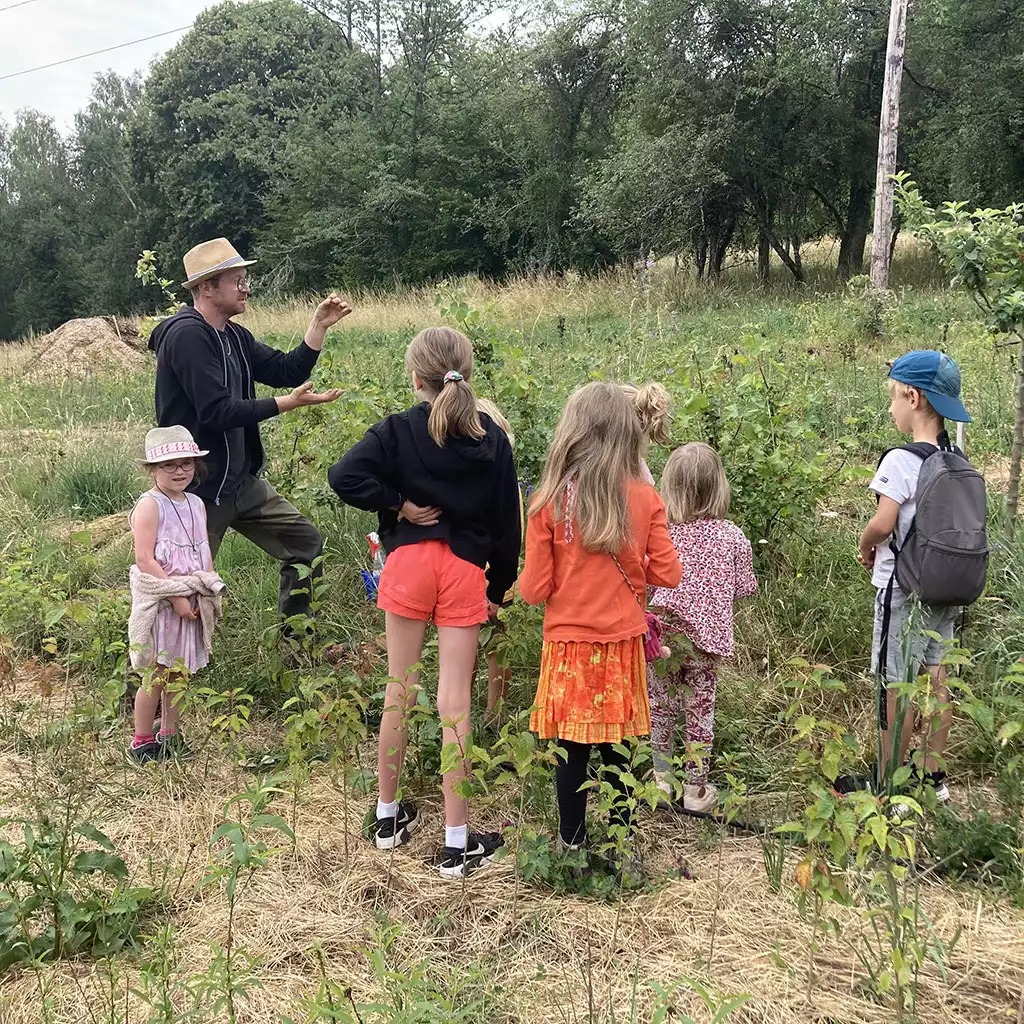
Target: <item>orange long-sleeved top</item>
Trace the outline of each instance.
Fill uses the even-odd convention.
[[[571,542],[566,541],[565,521],[556,521],[550,503],[527,519],[525,566],[518,585],[522,598],[529,604],[545,603],[544,641],[585,641],[611,643],[646,633],[645,613],[608,552],[595,553],[585,550],[576,531]],[[681,566],[668,531],[665,509],[656,489],[639,479],[628,483],[628,504],[631,529],[628,544],[617,553],[620,564],[629,576],[636,593],[645,599],[647,584],[675,588],[681,580]]]

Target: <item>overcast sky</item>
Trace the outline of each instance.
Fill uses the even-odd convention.
[[[36,0],[2,11],[19,0],[0,0],[0,77],[190,24],[199,12],[213,4],[214,0]],[[72,126],[74,113],[86,105],[94,75],[111,68],[124,76],[137,69],[146,69],[152,60],[174,45],[185,33],[181,32],[51,68],[0,81],[0,119],[10,123],[18,109],[31,106],[53,117],[62,131]]]

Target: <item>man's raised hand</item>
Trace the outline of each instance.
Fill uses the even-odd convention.
[[[323,329],[331,327],[352,312],[352,307],[335,293],[332,293],[318,305],[313,317],[314,324]]]
[[[333,388],[319,394],[313,390],[314,385],[311,381],[307,381],[294,390],[290,395],[276,398],[279,412],[287,412],[298,408],[332,402],[342,395],[342,389]]]

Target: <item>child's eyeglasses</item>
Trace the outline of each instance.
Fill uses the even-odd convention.
[[[194,469],[194,460],[188,459],[189,460],[172,461],[168,461],[157,463],[157,468],[172,473],[179,470],[187,471]]]

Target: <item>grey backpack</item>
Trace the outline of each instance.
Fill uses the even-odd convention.
[[[906,593],[916,594],[925,605],[953,608],[970,604],[981,596],[985,586],[989,551],[986,530],[987,495],[984,481],[960,450],[950,445],[944,434],[942,448],[924,441],[900,446],[923,460],[917,485],[915,516],[901,546],[892,539],[890,546],[895,558],[895,568],[884,595],[880,650],[878,657],[878,721],[882,730],[888,727],[885,677],[891,618],[891,602],[894,582]]]
[[[916,594],[924,605],[943,607],[970,605],[980,597],[985,587],[989,550],[986,531],[987,496],[983,478],[958,449],[919,442],[901,447],[923,459],[917,485],[915,517],[901,546],[890,545],[895,557],[895,581],[904,592]]]

